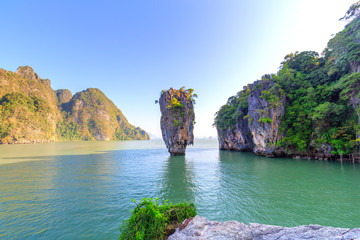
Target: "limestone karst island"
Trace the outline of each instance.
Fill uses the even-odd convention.
[[[360,45],[359,41],[360,19],[357,17],[330,40],[321,55],[313,51],[296,52],[286,55],[277,74],[266,74],[259,80],[246,86],[234,96],[230,97],[226,104],[222,106],[216,114],[215,123],[218,132],[219,148],[224,150],[247,151],[270,157],[276,156],[301,158],[348,161],[360,161],[359,149],[360,105]]]
[[[195,120],[194,106],[193,105],[195,101],[194,98],[198,96],[193,93],[194,89],[184,89],[184,87],[178,90],[171,88],[166,91],[162,91],[160,98],[158,102],[160,106],[161,114],[161,126],[162,136],[166,146],[168,150],[171,155],[185,155],[185,151],[187,146],[193,144],[194,138],[193,131]]]
[[[142,140],[149,139],[149,135],[143,130],[130,124],[120,110],[105,95],[102,91],[93,87],[73,95],[69,90],[65,89],[53,90],[49,79],[41,79],[34,71],[31,67],[23,66],[18,68],[16,72],[0,69],[0,143],[4,144],[23,143],[43,143],[56,141],[79,140],[124,140],[137,139]]]
[[[1,36],[0,47],[0,240],[71,240],[108,239],[131,240],[303,240],[351,240],[360,239],[360,0],[222,1],[193,0],[171,1],[115,1],[62,0],[58,1],[2,1],[0,7]]]

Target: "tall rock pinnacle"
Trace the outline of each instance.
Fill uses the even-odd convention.
[[[185,90],[182,88],[178,90],[171,88],[166,91],[162,91],[159,101],[161,113],[161,124],[162,136],[168,150],[171,155],[185,155],[186,146],[192,144],[194,139],[193,130],[195,121],[194,106],[194,97],[197,97],[197,95],[192,93],[194,89],[189,89]]]

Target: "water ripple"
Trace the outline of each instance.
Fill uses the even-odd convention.
[[[130,200],[134,199],[139,200],[145,197],[158,197],[162,200],[167,199],[173,202],[188,201],[195,203],[199,214],[213,220],[235,220],[247,223],[252,222],[290,226],[312,223],[340,227],[358,227],[360,220],[360,168],[356,165],[314,161],[301,161],[290,159],[267,159],[248,153],[218,151],[216,148],[200,147],[189,148],[186,156],[169,157],[166,149],[142,145],[141,149],[135,149],[137,142],[127,143],[128,149],[123,148],[95,154],[66,155],[58,154],[47,156],[41,161],[31,161],[4,165],[0,165],[0,239],[118,239],[120,222],[130,216],[130,212],[134,205]],[[86,143],[73,143],[78,145],[83,154],[86,150]],[[56,144],[51,146],[53,153],[56,149]],[[87,147],[94,148],[92,143]],[[64,149],[62,144],[59,151]]]

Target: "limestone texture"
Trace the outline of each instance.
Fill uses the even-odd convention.
[[[204,239],[217,240],[229,240],[233,239],[240,240],[271,240],[275,239],[286,240],[298,240],[302,239],[323,240],[353,240],[360,239],[360,228],[351,229],[347,228],[340,228],[328,227],[317,225],[308,225],[293,227],[286,227],[253,223],[247,225],[243,223],[234,221],[222,222],[210,221],[205,218],[200,216],[197,216],[190,221],[189,221],[185,227],[180,227],[176,229],[175,233],[168,238],[170,240],[200,240]]]
[[[268,157],[284,157],[322,159],[327,160],[331,158],[331,146],[327,143],[312,147],[315,151],[303,153],[286,151],[275,144],[284,138],[284,134],[280,128],[286,109],[286,97],[281,88],[278,88],[274,82],[268,79],[256,81],[243,89],[248,92],[247,103],[248,106],[245,112],[241,107],[237,109],[237,116],[236,123],[224,130],[217,126],[219,149],[224,150],[247,151],[260,155]]]
[[[328,42],[327,46],[321,54],[314,51],[306,51],[290,53],[286,55],[281,63],[277,72],[273,74],[264,74],[259,80],[247,85],[234,95],[229,97],[226,103],[215,114],[214,124],[218,129],[219,148],[224,150],[249,151],[268,157],[287,157],[307,159],[330,160],[360,162],[360,58],[360,15],[356,14],[351,17],[343,30],[334,35]],[[352,5],[348,12],[356,8],[359,10],[358,5]],[[236,87],[236,85],[229,85],[229,88]]]
[[[285,112],[285,105],[286,99],[282,92],[277,89],[272,81],[268,80],[266,81],[257,81],[248,86],[246,90],[250,93],[247,100],[248,104],[248,108],[246,114],[241,108],[237,109],[237,113],[238,117],[235,124],[232,128],[228,127],[225,131],[217,127],[219,144],[219,148],[223,150],[250,151],[260,155],[271,157],[284,154],[276,147],[275,143],[282,139],[283,135],[279,130],[282,117]]]
[[[55,91],[59,104],[61,104],[68,103],[71,99],[73,96],[70,90],[66,89],[60,89]]]
[[[239,118],[237,118],[235,125],[233,129],[229,128],[223,131],[219,128],[217,128],[219,144],[219,148],[222,150],[246,151],[253,151],[254,143],[252,135],[250,131],[248,120],[244,119],[245,115],[241,108],[237,109],[239,114]]]
[[[250,89],[251,93],[248,99],[248,111],[249,119],[253,119],[249,123],[249,129],[253,137],[254,147],[253,151],[257,154],[271,157],[274,156],[277,149],[275,143],[283,138],[283,134],[279,130],[279,125],[280,127],[282,117],[285,113],[285,103],[286,99],[284,94],[283,94],[275,87],[273,81],[259,81],[250,85]],[[269,92],[273,92],[277,99],[273,101],[265,95]]]
[[[193,144],[194,138],[193,132],[195,120],[194,106],[194,102],[193,97],[191,91],[182,89],[178,90],[171,88],[166,91],[162,91],[159,101],[161,114],[161,126],[162,136],[168,150],[171,155],[184,155],[186,150],[187,145]]]

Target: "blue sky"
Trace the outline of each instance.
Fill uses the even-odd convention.
[[[343,29],[344,23],[338,21],[355,0],[271,0],[151,0],[103,1],[35,0],[5,0],[0,3],[0,67],[14,72],[18,66],[29,65],[42,77],[51,79],[53,89],[67,88],[73,93],[92,87],[99,88],[120,108],[131,123],[142,128],[156,136],[160,136],[160,107],[154,103],[162,89],[186,87],[195,89],[199,97],[195,106],[196,121],[195,130],[195,137],[216,136],[216,132],[212,125],[214,114],[227,100],[227,98],[237,93],[243,86],[260,78],[263,74],[276,72],[285,55],[291,52],[309,50],[322,51],[333,34]]]

